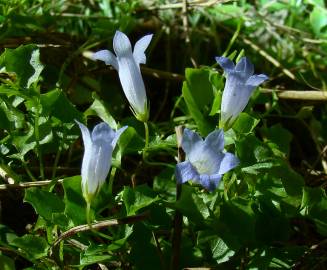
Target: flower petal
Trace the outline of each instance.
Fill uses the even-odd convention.
[[[108,174],[111,166],[112,152],[112,148],[110,144],[104,140],[98,140],[93,143],[91,151],[91,159],[88,160],[87,175],[87,186],[89,194],[93,194],[97,192],[97,191],[105,181]]]
[[[193,146],[191,151],[190,152],[186,157],[191,162],[192,166],[196,169],[199,174],[206,174],[210,175],[213,174],[218,173],[221,161],[223,157],[223,153],[218,151],[215,151],[212,146],[203,142],[198,142]]]
[[[223,159],[221,161],[219,170],[219,174],[221,174],[221,175],[236,167],[239,163],[239,159],[234,155],[230,153],[226,152],[228,153],[225,153]]]
[[[143,37],[137,41],[134,47],[133,55],[136,63],[139,64],[141,63],[145,65],[146,61],[145,51],[149,45],[153,36],[154,35],[150,34]]]
[[[177,181],[178,184],[182,184],[190,180],[198,181],[199,177],[198,173],[197,172],[191,164],[190,162],[186,161],[179,163],[176,165],[175,174]]]
[[[92,143],[91,136],[89,131],[87,127],[83,124],[76,120],[75,121],[79,126],[80,129],[82,133],[83,143],[84,141],[84,147],[87,148],[91,147]]]
[[[215,130],[209,134],[208,135],[205,139],[205,144],[209,146],[213,151],[217,153],[221,152],[224,148],[224,134],[222,129],[217,129],[219,130]]]
[[[142,76],[139,67],[136,63],[132,54],[131,54],[118,60],[119,64],[119,76],[122,87],[126,97],[128,100],[135,114],[140,116],[148,114],[147,109],[147,100],[145,88]]]
[[[232,123],[239,113],[243,110],[246,105],[248,101],[249,97],[248,95],[248,99],[242,96],[247,93],[244,88],[245,80],[240,76],[240,72],[231,71],[227,76],[225,86],[222,97],[221,108],[221,121],[224,126],[229,123],[232,124]]]
[[[268,79],[268,78],[269,77],[264,74],[261,74],[257,75],[253,75],[250,77],[249,78],[246,82],[246,86],[256,87],[257,86],[264,82],[264,81]]]
[[[192,131],[192,130],[185,128],[183,134],[182,143],[182,147],[184,151],[186,154],[187,155],[191,152],[192,148],[196,143],[201,142],[203,141],[201,137],[195,132]]]
[[[200,175],[199,183],[205,188],[209,191],[213,191],[217,188],[220,181],[222,177],[222,175],[218,174],[211,175],[207,175],[203,174],[205,175]]]
[[[121,135],[128,127],[129,126],[125,126],[121,128],[116,131],[115,136],[111,143],[112,148],[114,149],[118,140]]]
[[[219,65],[223,68],[226,73],[228,73],[233,70],[234,70],[235,66],[233,62],[228,58],[224,57],[216,57],[215,59]]]
[[[117,57],[121,57],[132,53],[132,49],[131,44],[128,37],[123,33],[119,31],[116,31],[113,41],[113,46],[115,53]]]
[[[89,166],[90,162],[92,159],[92,152],[91,154],[92,148],[92,142],[90,133],[87,127],[81,123],[76,120],[75,121],[79,126],[81,130],[84,146],[84,152],[82,164],[81,169],[82,182],[82,186],[83,194],[87,194],[87,190],[89,175]]]
[[[92,57],[93,60],[100,60],[104,62],[105,62],[106,65],[111,65],[118,71],[119,68],[117,60],[115,56],[110,51],[106,50],[101,50],[93,54]]]
[[[110,127],[107,123],[103,122],[101,122],[101,123],[95,126],[92,132],[92,134],[91,136],[93,144],[97,142],[100,142],[100,144],[104,144],[109,142],[111,144],[115,136],[115,134],[114,130],[110,128]]]
[[[253,76],[254,71],[254,67],[253,65],[247,57],[242,57],[238,63],[237,63],[235,67],[235,71],[242,72],[244,77],[247,78],[249,78],[252,74]]]

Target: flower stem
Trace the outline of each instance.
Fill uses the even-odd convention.
[[[35,133],[36,147],[38,154],[39,161],[40,167],[40,176],[43,181],[44,179],[44,165],[43,161],[42,152],[40,144],[39,124],[39,111],[38,104],[36,104],[36,108],[35,119],[34,131]]]
[[[112,195],[112,191],[113,187],[114,177],[116,173],[116,169],[117,168],[113,167],[111,169],[109,181],[109,194]]]
[[[149,132],[148,123],[146,122],[144,122],[145,132],[145,145],[144,149],[146,149],[148,147],[149,143]]]
[[[181,268],[179,266],[180,262],[180,250],[182,234],[183,218],[183,217],[182,213],[177,210],[175,211],[174,222],[174,228],[172,240],[172,252],[171,265],[170,269],[173,270],[177,270]],[[185,160],[185,154],[182,149],[181,146],[182,137],[183,131],[183,126],[179,126],[175,128],[176,136],[178,147],[178,162],[181,162]],[[178,201],[180,197],[182,190],[182,185],[177,183],[176,184],[176,201]]]
[[[146,160],[146,153],[149,143],[149,130],[148,123],[146,122],[144,122],[145,134],[145,145],[142,152],[143,160]]]
[[[86,219],[87,223],[91,229],[92,230],[91,220],[90,216],[90,212],[91,202],[87,200],[86,203],[87,204],[86,207]]]
[[[92,227],[92,222],[90,213],[91,203],[88,199],[86,202],[87,206],[86,204],[86,217],[87,223],[91,231],[95,234],[108,240],[112,241],[112,237],[109,236],[96,230]]]

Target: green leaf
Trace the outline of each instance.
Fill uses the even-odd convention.
[[[251,133],[258,124],[260,121],[260,120],[253,117],[246,113],[242,112],[238,117],[236,121],[233,125],[233,129],[236,133],[241,134],[247,134]]]
[[[213,260],[214,258],[218,264],[221,263],[228,261],[235,253],[235,251],[231,250],[221,238],[217,238],[217,239],[210,242],[210,246],[212,251]]]
[[[124,232],[124,237],[117,240],[113,241],[112,242],[107,248],[108,251],[115,251],[121,249],[125,244],[130,236],[132,235],[133,231],[133,226],[131,226],[125,225]]]
[[[255,237],[255,215],[252,209],[252,203],[250,200],[246,200],[239,197],[222,204],[221,208],[220,217],[221,222],[225,225],[229,232],[232,234],[240,241],[244,244],[248,244],[254,241]]]
[[[34,137],[34,128],[31,124],[27,123],[26,124],[26,130],[20,133],[15,134],[13,138],[13,144],[16,148],[18,152],[15,156],[13,155],[11,156],[21,160],[25,160],[24,159],[25,154],[36,147],[36,143]]]
[[[215,89],[214,94],[214,99],[212,103],[212,107],[210,112],[209,115],[212,116],[213,116],[219,112],[221,106],[222,90],[224,85],[223,82],[223,76],[215,71],[211,71],[209,78],[210,81],[214,89]]]
[[[56,117],[64,123],[70,123],[76,120],[83,122],[83,114],[77,110],[73,104],[69,100],[61,90],[56,89],[40,95],[40,101],[43,109],[43,113]]]
[[[130,236],[129,241],[131,248],[130,252],[128,256],[128,261],[133,265],[133,269],[146,270],[160,269],[160,261],[157,248],[152,244],[153,235],[151,230],[146,227],[143,223],[136,223],[134,226],[134,233]]]
[[[100,100],[98,96],[95,94],[93,94],[94,101],[92,104],[84,113],[85,116],[94,115],[96,115],[102,119],[102,120],[110,125],[110,127],[116,130],[118,127],[116,122],[107,108],[109,106],[106,106],[104,102]]]
[[[244,167],[241,169],[243,173],[244,172],[249,174],[253,174],[256,175],[260,173],[264,170],[270,171],[269,170],[269,169],[280,166],[280,163],[276,161],[271,161],[273,162],[265,162],[259,163],[246,167]]]
[[[9,131],[11,126],[10,122],[8,118],[7,114],[9,110],[6,107],[6,105],[2,99],[0,97],[0,129],[3,129]]]
[[[193,187],[187,185],[183,185],[181,195],[179,199],[174,205],[174,207],[180,211],[181,213],[189,218],[197,224],[201,224],[204,223],[205,219],[209,217],[209,210],[208,206],[204,203],[203,199],[196,194],[196,189]]]
[[[21,86],[29,88],[32,83],[38,81],[40,75],[44,67],[41,63],[39,57],[40,55],[38,47],[35,45],[32,44],[28,45],[22,45],[17,48],[13,49],[5,49],[5,51],[0,57],[0,67],[5,67],[6,72],[14,72],[17,76],[17,80]]]
[[[102,245],[104,244],[96,245],[92,244],[81,254],[80,263],[80,264],[84,266],[92,264],[99,263],[112,260],[115,259],[115,256],[108,254],[107,249],[107,245]]]
[[[275,242],[283,242],[288,240],[290,232],[290,226],[289,221],[276,207],[272,201],[268,199],[263,195],[258,197],[259,204],[258,207],[258,212],[256,216],[256,220],[255,229],[257,239],[263,243],[267,245],[273,244]]]
[[[326,191],[320,188],[318,188],[304,187],[303,190],[302,205],[301,205],[303,209],[302,212],[306,214],[311,218],[313,219],[316,224],[318,230],[320,234],[324,235],[322,236],[327,236],[327,198]]]
[[[215,127],[215,121],[212,121],[209,116],[212,107],[213,99],[213,88],[209,80],[210,70],[208,69],[195,69],[187,68],[185,72],[186,74],[186,82],[183,83],[182,92],[185,101],[189,111],[192,117],[196,123],[202,136],[205,136],[212,131]]]
[[[152,189],[151,189],[146,185],[141,185],[134,188],[126,187],[124,187],[123,194],[123,201],[126,209],[127,215],[133,215],[137,213],[137,211],[152,204],[153,203],[159,200],[159,197],[154,193]]]
[[[0,244],[3,246],[7,246],[13,239],[17,238],[17,235],[8,227],[6,225],[0,224]]]
[[[21,237],[18,237],[14,239],[11,243],[11,245],[15,246],[23,250],[31,260],[36,260],[47,256],[47,251],[48,253],[49,246],[45,239],[41,237],[28,234]]]
[[[10,127],[17,129],[22,128],[25,120],[25,113],[16,108],[12,99],[12,98],[1,97],[0,100],[0,109],[5,115],[2,120],[4,121],[2,124],[4,129],[10,129]],[[2,89],[2,86],[0,86],[0,93]],[[7,120],[8,121],[10,122],[8,124]]]
[[[291,196],[298,197],[299,199],[302,198],[302,191],[304,184],[304,180],[302,176],[296,172],[285,162],[281,167],[275,168],[271,170],[270,169],[270,174],[281,179],[283,185],[288,195]]]
[[[289,154],[290,144],[291,141],[293,137],[292,133],[285,129],[279,124],[275,124],[277,125],[272,126],[269,128],[265,128],[261,130],[264,135],[268,141],[268,145],[273,149],[276,145],[277,146],[279,150],[280,150],[287,155]]]
[[[74,177],[65,178],[63,182],[64,191],[65,193],[64,197],[65,209],[64,211],[67,216],[73,221],[74,225],[86,224],[86,204],[84,199],[82,195],[81,184],[81,177],[79,176],[72,176]]]
[[[14,260],[13,260],[10,258],[4,255],[1,255],[0,253],[0,269],[3,270],[15,270],[16,268],[15,269],[15,264]]]
[[[327,11],[326,9],[316,5],[310,14],[310,22],[314,32],[318,37],[321,33],[323,28],[327,26]]]
[[[60,213],[64,211],[65,206],[61,198],[57,195],[53,193],[43,190],[40,188],[30,188],[26,190],[25,194],[24,201],[29,202],[34,208],[36,212],[48,221],[52,221],[52,214],[55,213]]]
[[[252,166],[252,165],[257,163],[258,162],[265,162],[270,160],[270,162],[273,155],[272,151],[266,145],[256,138],[253,134],[250,134],[246,136],[242,136],[242,138],[238,141],[236,141],[236,147],[237,155],[240,159],[242,163],[242,164]]]

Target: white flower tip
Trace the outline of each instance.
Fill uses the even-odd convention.
[[[126,34],[122,33],[124,32],[116,31],[113,41],[113,47],[115,52],[117,56],[118,57],[129,52],[132,52],[131,45],[130,41]]]
[[[233,70],[235,67],[234,63],[228,58],[226,57],[220,56],[222,57],[215,57],[216,62],[223,68],[225,72],[231,70]]]
[[[153,34],[149,34],[149,35],[144,36],[137,41],[134,47],[133,55],[135,60],[137,64],[145,64],[146,62],[145,50],[146,50],[150,43],[152,38]]]
[[[95,60],[93,58],[94,53],[90,51],[85,51],[82,53],[83,57],[84,57],[91,60]]]

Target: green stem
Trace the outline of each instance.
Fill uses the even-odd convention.
[[[109,194],[112,195],[112,191],[113,187],[114,177],[117,169],[114,167],[113,166],[110,173],[109,184]]]
[[[63,147],[64,143],[65,143],[66,133],[67,132],[64,132],[63,137],[63,138],[60,143],[58,151],[57,151],[54,163],[52,172],[52,176],[51,179],[54,179],[56,174],[57,169],[60,157]]]
[[[32,173],[29,169],[25,162],[22,163],[25,170],[27,174],[30,178],[32,181],[36,181],[36,179]]]
[[[35,118],[34,127],[36,143],[36,146],[38,154],[39,161],[40,167],[40,175],[42,180],[44,180],[44,165],[42,155],[42,153],[39,141],[40,141],[39,128],[39,117],[38,104],[36,104],[36,108]]]
[[[112,241],[112,237],[109,236],[96,230],[92,227],[92,222],[90,214],[91,207],[91,203],[90,201],[86,201],[86,217],[87,223],[91,231],[95,234],[108,240]]]
[[[240,32],[242,24],[242,21],[240,20],[237,26],[237,28],[232,37],[230,40],[230,41],[225,51],[222,56],[227,57],[228,53],[229,52],[231,48],[238,36]]]
[[[55,177],[58,165],[61,153],[61,147],[60,147],[57,152],[56,155],[52,171],[52,175],[51,179],[54,179]]]
[[[86,201],[86,219],[87,223],[91,229],[92,230],[91,220],[90,215],[90,211],[91,203],[88,201]]]
[[[146,122],[144,122],[145,134],[145,145],[143,149],[142,156],[143,156],[143,160],[147,159],[146,158],[146,151],[148,147],[149,143],[149,130],[148,123]]]
[[[144,122],[145,132],[145,145],[144,149],[148,148],[149,142],[149,132],[148,123],[146,122]]]

